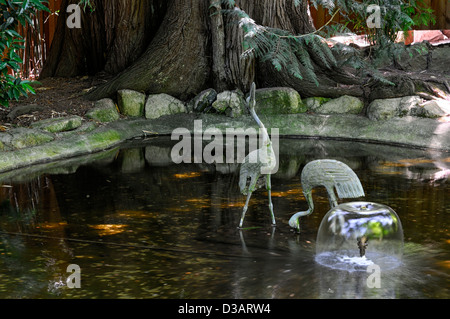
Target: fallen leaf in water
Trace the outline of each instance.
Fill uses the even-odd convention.
[[[125,228],[129,225],[113,224],[101,224],[97,225],[89,225],[89,227],[98,230],[100,236],[114,235],[125,231]]]
[[[199,172],[188,172],[190,173],[174,174],[174,177],[179,179],[192,178],[196,177],[201,176],[201,173]]]
[[[450,260],[444,260],[446,261],[437,262],[437,266],[438,265],[441,267],[445,268],[450,269]]]

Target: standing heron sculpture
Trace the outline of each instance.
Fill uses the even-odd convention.
[[[264,125],[258,117],[255,111],[255,106],[256,102],[255,97],[255,93],[256,87],[254,81],[251,86],[249,96],[246,101],[250,113],[260,128],[260,134],[262,134],[262,144],[260,148],[249,153],[245,158],[240,168],[239,185],[241,193],[247,196],[238,228],[242,228],[245,216],[252,193],[257,189],[263,186],[263,179],[265,179],[266,188],[268,192],[269,208],[273,227],[276,224],[271,197],[271,172],[276,166],[276,158],[270,138]]]
[[[318,186],[323,186],[326,188],[331,208],[337,206],[337,201],[334,189],[336,189],[339,198],[355,198],[365,196],[363,188],[359,179],[353,170],[345,164],[336,160],[324,159],[307,162],[301,174],[301,182],[304,195],[308,205],[308,210],[299,212],[295,214],[290,218],[289,223],[290,226],[300,232],[300,217],[310,215],[314,209],[314,205],[312,197],[312,189]]]

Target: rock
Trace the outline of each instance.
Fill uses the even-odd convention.
[[[223,113],[233,118],[238,117],[245,113],[246,113],[246,105],[243,93],[239,90],[232,91],[225,91],[218,94],[216,100],[211,106],[219,113]]]
[[[40,145],[52,141],[54,138],[53,134],[36,129],[32,129],[20,127],[10,130],[9,133],[11,136],[10,143],[13,148],[17,149],[21,149],[25,148]]]
[[[11,141],[12,139],[12,135],[6,132],[0,132],[0,150],[2,151],[6,151],[11,149],[12,147]]]
[[[257,114],[287,114],[302,113],[306,112],[307,108],[302,102],[301,98],[298,92],[291,88],[287,87],[277,87],[273,88],[264,88],[256,90],[255,94],[256,104],[255,108]]]
[[[40,105],[34,104],[30,104],[26,105],[19,105],[15,107],[8,113],[7,117],[11,120],[13,120],[19,116],[37,111],[41,111],[45,109],[45,107]]]
[[[412,115],[417,116],[417,112],[416,109],[421,102],[421,98],[417,96],[408,96],[400,98],[382,99],[378,99],[371,102],[368,108],[367,112],[367,116],[372,120],[384,120],[396,117],[402,117]]]
[[[75,129],[81,126],[82,122],[82,117],[75,115],[70,116],[55,118],[51,118],[32,123],[31,126],[33,128],[37,128],[52,133],[68,131]]]
[[[13,170],[19,168],[28,168],[35,164],[52,162],[65,159],[88,154],[101,154],[105,150],[110,149],[115,153],[113,149],[122,143],[133,138],[142,137],[144,130],[153,131],[163,135],[171,135],[176,128],[185,128],[193,134],[195,129],[194,120],[201,119],[205,124],[202,128],[203,132],[210,127],[216,127],[224,132],[228,128],[259,127],[250,116],[245,116],[235,119],[216,114],[197,113],[199,114],[178,114],[159,120],[149,121],[143,118],[129,118],[98,126],[95,130],[81,134],[76,134],[72,131],[64,134],[70,134],[66,137],[56,138],[51,142],[36,146],[17,150],[0,152],[0,170],[2,174],[8,172],[12,175],[17,176],[18,172]],[[384,121],[375,122],[362,115],[345,114],[337,114],[332,116],[317,114],[296,114],[288,115],[280,114],[261,117],[269,132],[274,128],[279,128],[280,143],[293,142],[293,139],[281,139],[282,136],[312,136],[327,138],[372,141],[378,143],[409,145],[415,148],[420,148],[450,151],[450,124],[434,119],[411,117],[395,118]],[[174,142],[167,140],[166,146],[156,150],[146,148],[145,157],[150,165],[172,165],[171,152]],[[312,152],[323,155],[320,146],[321,142],[311,138],[311,143],[307,148],[303,146],[298,149],[291,147],[282,147],[284,154],[296,154],[300,152],[309,159]],[[11,141],[16,128],[0,134],[0,141],[8,147],[4,142]],[[344,148],[340,145],[335,148],[335,153],[338,158],[343,151],[349,153],[348,148]],[[289,175],[294,174],[295,162],[286,163]],[[365,143],[355,143],[355,149],[364,149]],[[404,154],[406,148],[402,148],[400,155]],[[45,132],[39,132],[46,134],[51,138],[52,134]],[[280,165],[285,165],[280,159]],[[392,150],[390,146],[385,149]],[[159,141],[156,145],[160,146]]]
[[[97,122],[89,121],[85,121],[81,126],[74,130],[63,132],[56,133],[56,138],[61,138],[78,135],[90,132],[94,130],[99,126]]]
[[[402,98],[401,98],[398,109],[398,117],[401,117],[410,115],[414,115],[414,110],[419,107],[422,102],[422,99],[418,96],[406,96]]]
[[[86,115],[87,118],[95,120],[95,121],[104,123],[107,122],[111,122],[119,119],[120,117],[115,104],[114,105],[113,99],[105,98],[95,102],[94,107],[87,112]]]
[[[305,98],[307,99],[303,100],[303,102],[309,111],[311,111],[316,112],[319,107],[323,104],[331,100],[330,98],[316,97]]]
[[[191,113],[191,111],[198,112],[206,112],[211,108],[213,103],[216,99],[217,97],[217,93],[214,89],[210,88],[205,90],[201,92],[189,102],[188,107],[188,109]]]
[[[180,113],[185,113],[186,109],[183,102],[165,93],[155,94],[149,95],[145,104],[145,117],[148,119],[155,119],[160,117],[164,115],[170,115]]]
[[[435,100],[427,101],[413,109],[412,115],[420,117],[433,118],[437,118],[445,116],[450,114],[450,102],[446,100],[441,99]]]
[[[359,98],[351,96],[345,95],[340,97],[321,104],[317,107],[316,107],[314,111],[321,114],[358,114],[363,110],[364,104]]]
[[[443,99],[440,99],[429,101],[422,103],[422,99],[418,96],[405,96],[407,97],[399,98],[374,100],[369,106],[367,115],[372,120],[384,120],[396,117],[413,116],[417,117],[436,118],[450,114],[450,102]]]
[[[374,120],[384,120],[392,118],[397,116],[401,98],[393,98],[389,99],[378,99],[374,100],[370,103],[367,111],[367,115],[369,119]]]
[[[145,94],[136,91],[125,89],[117,91],[118,105],[120,113],[126,116],[134,116],[136,117],[144,115]]]

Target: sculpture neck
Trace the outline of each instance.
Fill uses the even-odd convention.
[[[305,216],[309,215],[313,212],[314,208],[314,204],[312,200],[312,195],[311,191],[306,191],[305,194],[306,200],[308,204],[309,208],[305,211],[302,211],[295,214],[290,218],[289,223],[290,226],[299,230],[300,226],[299,225],[299,218]]]
[[[314,203],[312,197],[312,193],[311,191],[307,191],[303,193],[305,193],[305,197],[308,204],[308,210],[306,211],[306,215],[308,215],[312,213],[314,209]]]
[[[263,141],[262,145],[267,146],[271,145],[271,143],[267,130],[264,125],[259,118],[256,113],[254,109],[254,107],[253,107],[249,109],[252,116],[260,128],[260,131],[262,135]]]

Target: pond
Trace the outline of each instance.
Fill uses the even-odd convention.
[[[266,191],[260,188],[251,198],[243,230],[237,229],[245,198],[238,188],[239,166],[235,164],[172,164],[169,154],[174,143],[168,136],[151,139],[133,141],[119,148],[88,156],[7,173],[0,176],[0,298],[284,298],[449,298],[450,261],[449,198],[450,154],[355,142],[309,139],[280,139],[279,170],[272,178],[272,197],[277,224],[274,229],[271,224]],[[404,231],[404,253],[401,265],[394,270],[382,271],[380,289],[367,286],[368,272],[347,272],[323,267],[315,262],[315,243],[320,222],[330,208],[325,189],[316,188],[313,193],[316,208],[313,214],[302,219],[302,229],[299,234],[290,229],[288,222],[293,213],[307,208],[300,184],[300,172],[307,162],[322,158],[336,159],[349,165],[359,177],[366,193],[365,200],[389,205],[399,215]],[[71,264],[79,267],[80,288],[70,288],[65,280],[73,273],[67,269]]]

